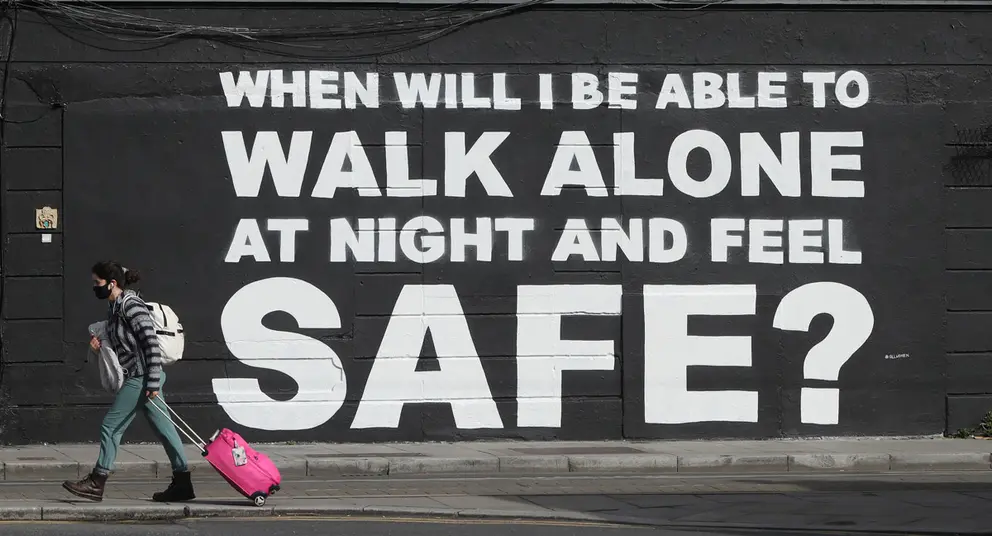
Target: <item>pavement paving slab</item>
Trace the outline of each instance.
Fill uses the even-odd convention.
[[[406,477],[427,474],[477,474],[592,473],[617,474],[666,473],[728,473],[907,472],[992,470],[992,442],[973,439],[928,438],[918,439],[878,438],[741,441],[631,441],[550,442],[496,441],[453,443],[325,444],[258,444],[254,447],[270,456],[287,478],[375,475]],[[98,444],[0,447],[3,480],[59,480],[78,477],[91,469],[98,452]],[[158,444],[124,444],[115,471],[115,478],[166,477],[171,471],[164,449]],[[185,447],[192,468],[210,468],[194,446]]]
[[[154,478],[158,476],[158,463],[153,459],[148,459],[135,454],[124,449],[119,449],[114,469],[116,478],[130,478],[143,479]],[[53,445],[52,449],[78,464],[79,470],[84,475],[91,468],[97,457],[99,451],[89,446],[69,445]]]

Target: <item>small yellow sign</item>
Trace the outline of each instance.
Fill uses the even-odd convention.
[[[46,206],[41,208],[36,209],[36,228],[42,230],[53,230],[57,228],[58,224],[58,209]]]

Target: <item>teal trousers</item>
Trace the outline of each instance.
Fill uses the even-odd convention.
[[[100,452],[95,469],[95,473],[107,475],[113,468],[123,434],[140,411],[149,422],[165,449],[174,472],[184,472],[188,470],[187,461],[177,429],[171,421],[157,409],[150,405],[160,400],[165,401],[163,389],[166,382],[166,373],[162,371],[159,393],[155,400],[150,400],[145,396],[144,377],[132,377],[126,379],[104,419],[101,428]],[[159,402],[158,408],[168,413],[164,405]]]

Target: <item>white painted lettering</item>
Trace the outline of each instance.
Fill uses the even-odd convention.
[[[861,264],[862,260],[862,255],[860,251],[853,251],[845,250],[844,245],[844,233],[843,220],[837,219],[830,219],[828,222],[828,240],[829,262],[833,264]]]
[[[476,96],[476,82],[474,73],[461,73],[462,106],[466,109],[491,109],[493,106],[492,100],[487,97]]]
[[[375,262],[375,220],[371,218],[361,218],[357,219],[358,233],[353,229],[347,218],[335,218],[330,221],[330,262],[348,262],[347,252],[350,250],[356,262]]]
[[[825,261],[823,251],[812,250],[809,248],[823,248],[823,235],[809,235],[808,232],[822,233],[824,229],[823,220],[807,219],[805,220],[790,220],[788,224],[789,234],[789,262],[797,264],[821,264]]]
[[[470,149],[466,150],[466,132],[445,132],[445,167],[444,176],[446,197],[465,197],[467,179],[474,174],[483,186],[488,196],[505,197],[512,197],[513,193],[492,161],[492,155],[509,136],[509,132],[484,132]]]
[[[385,137],[386,174],[387,184],[386,192],[388,197],[412,197],[433,196],[437,195],[437,181],[432,179],[420,179],[414,180],[410,179],[409,150],[407,133],[400,131],[386,132]]]
[[[507,251],[509,261],[522,261],[524,256],[524,232],[535,230],[535,220],[532,218],[496,218],[494,224],[495,230],[498,232],[506,231],[508,240]]]
[[[811,132],[811,196],[818,197],[858,198],[864,197],[864,183],[860,180],[838,180],[834,178],[834,170],[846,170],[861,171],[861,158],[859,154],[845,154],[839,155],[833,154],[833,147],[863,147],[863,135],[861,131],[849,131],[845,132]]]
[[[308,230],[308,220],[304,218],[288,218],[284,219],[269,219],[267,223],[269,231],[275,231],[280,233],[280,262],[294,262],[295,258],[296,232],[304,232]]]
[[[402,253],[410,260],[421,264],[435,262],[445,254],[445,239],[443,235],[444,229],[440,222],[435,218],[427,216],[419,216],[412,219],[405,224],[400,232],[399,242]],[[417,234],[421,231],[428,233],[421,237],[419,248],[416,243]]]
[[[254,219],[241,219],[236,227],[234,235],[228,248],[228,252],[225,258],[225,263],[236,263],[246,256],[252,257],[257,262],[270,262],[270,257],[268,252],[257,221]]]
[[[333,198],[337,188],[354,188],[360,196],[378,197],[382,195],[367,155],[357,132],[353,131],[335,133],[333,137],[312,193],[312,197],[321,198]],[[344,170],[349,162],[351,170]]]
[[[396,262],[397,221],[396,218],[378,218],[378,234],[379,238],[378,249],[378,262]]]
[[[687,368],[691,366],[730,367],[751,367],[751,336],[727,336],[713,337],[688,335],[688,318],[695,315],[754,315],[756,307],[756,289],[754,285],[645,285],[643,290],[644,306],[644,414],[646,424],[677,424],[695,422],[757,422],[758,408],[758,393],[754,391],[690,391],[687,379]]]
[[[405,285],[397,299],[367,380],[366,386],[351,427],[355,429],[380,428],[396,428],[399,423],[404,404],[445,403],[450,405],[457,429],[504,428],[456,292],[452,285]],[[438,371],[416,371],[421,349],[428,331],[433,339],[439,367]]]
[[[824,264],[824,229],[827,228],[827,262],[834,264],[859,264],[863,261],[861,251],[845,249],[844,221],[839,219],[824,220],[808,219],[787,220],[779,219],[717,219],[711,220],[711,258],[713,262],[728,262],[728,250],[732,247],[743,247],[743,236],[747,236],[748,262],[760,264],[784,264],[788,250],[788,263],[803,264]]]
[[[735,72],[733,73],[727,73],[727,100],[728,108],[735,109],[748,109],[755,108],[757,99],[754,96],[746,97],[741,96],[741,88],[740,73]]]
[[[444,76],[444,96],[445,108],[450,109],[457,109],[459,105],[458,84],[458,74],[454,73],[446,73]]]
[[[813,104],[814,108],[824,108],[826,105],[826,84],[834,84],[836,76],[835,72],[803,72],[803,81],[808,84],[811,84],[813,88]]]
[[[608,195],[602,172],[585,131],[563,131],[558,145],[541,191],[542,196],[559,195],[563,187],[567,185],[583,187],[588,196],[602,197]],[[571,169],[574,162],[578,169]]]
[[[784,264],[783,240],[782,236],[784,221],[775,219],[753,219],[748,222],[748,244],[749,262],[765,264]]]
[[[293,71],[291,74],[291,81],[287,82],[284,79],[282,70],[271,70],[270,75],[271,106],[278,108],[284,107],[285,94],[290,94],[292,97],[292,107],[306,107],[307,85],[307,76],[305,71]]]
[[[758,106],[762,108],[783,108],[787,107],[786,90],[786,84],[788,77],[787,72],[761,72],[758,76]]]
[[[649,261],[653,263],[671,263],[683,259],[687,253],[688,243],[687,231],[684,225],[676,220],[665,218],[650,218],[649,223]],[[666,238],[669,234],[672,238],[671,247],[666,247]]]
[[[417,73],[409,74],[396,72],[393,76],[396,89],[403,108],[415,108],[418,102],[425,108],[433,109],[437,107],[442,81],[442,75],[431,72],[429,82],[425,73]]]
[[[732,247],[743,247],[743,233],[746,227],[745,220],[740,218],[716,218],[711,220],[711,258],[712,262],[728,262],[728,250]],[[742,234],[732,234],[731,232],[738,232]]]
[[[602,260],[606,262],[613,262],[617,260],[617,250],[622,250],[626,259],[635,262],[642,262],[644,250],[643,227],[643,220],[636,218],[628,220],[630,230],[629,234],[625,232],[620,222],[614,218],[602,218],[601,223],[601,242]]]
[[[466,249],[474,246],[476,253],[475,261],[491,262],[492,258],[493,240],[492,220],[488,218],[476,218],[476,229],[474,233],[467,232],[465,228],[465,218],[454,218],[450,220],[451,248],[450,258],[452,262],[466,262]]]
[[[594,241],[587,227],[585,220],[568,218],[552,256],[552,261],[559,262],[566,261],[572,255],[581,255],[585,262],[600,261],[599,255],[596,249]]]
[[[553,109],[554,105],[553,84],[553,75],[550,73],[541,73],[539,76],[539,89],[540,109],[545,110]]]
[[[636,95],[637,89],[638,77],[638,73],[618,72],[610,72],[608,75],[607,85],[608,89],[608,103],[610,108],[617,109],[637,109],[637,104]]]
[[[313,429],[329,421],[342,406],[346,397],[347,381],[341,360],[333,350],[322,342],[302,334],[269,329],[261,320],[272,311],[284,311],[294,318],[300,329],[341,329],[339,313],[333,301],[319,289],[299,279],[276,277],[253,282],[240,289],[225,304],[220,321],[223,336],[229,350],[241,363],[253,368],[272,370],[286,375],[296,383],[296,393],[291,400],[277,401],[261,390],[258,380],[253,378],[213,378],[212,385],[218,403],[235,423],[246,428],[284,431]]]
[[[807,332],[813,319],[822,314],[831,315],[833,322],[830,332],[808,351],[804,359],[803,378],[837,382],[842,366],[857,352],[870,336],[873,330],[875,318],[871,307],[865,296],[855,289],[843,284],[834,282],[815,282],[798,287],[784,296],[777,307],[772,325],[778,329],[790,331]],[[811,388],[803,387],[800,394],[800,416],[803,423],[838,425],[840,392],[838,388],[823,387]]]
[[[378,73],[372,72],[365,74],[365,83],[363,84],[356,73],[350,72],[344,72],[345,108],[352,109],[357,108],[358,101],[361,101],[365,108],[375,109],[379,107],[380,100],[379,79]]]
[[[704,72],[694,72],[693,78],[694,107],[697,109],[710,109],[723,107],[726,102],[726,97],[721,88],[723,83],[723,79],[718,73]]]
[[[680,134],[674,141],[669,151],[668,166],[669,177],[673,184],[682,192],[695,198],[705,198],[713,196],[719,193],[728,185],[733,168],[730,151],[720,136],[710,131],[695,129]],[[688,159],[691,152],[696,149],[703,149],[709,156],[711,167],[710,173],[705,179],[698,181],[690,176],[688,170]]]
[[[561,321],[563,316],[598,315],[620,315],[622,304],[622,285],[542,285],[536,286],[520,285],[517,291],[517,423],[519,427],[560,427],[562,415],[562,380],[564,371],[614,370],[616,359],[614,340],[561,340]]]
[[[328,95],[337,95],[339,90],[337,83],[339,79],[339,73],[335,71],[329,71],[317,70],[310,73],[309,83],[310,97],[310,106],[315,109],[341,109],[341,101],[337,98],[329,98]]]
[[[593,109],[599,107],[602,103],[604,99],[602,92],[598,89],[599,83],[597,75],[592,73],[577,72],[571,74],[572,86],[572,104],[574,109],[583,110]]]
[[[277,194],[281,197],[299,197],[308,162],[312,136],[311,131],[293,131],[288,155],[284,151],[277,132],[271,131],[261,131],[256,134],[250,156],[247,150],[247,145],[242,131],[222,131],[223,145],[236,197],[258,197],[266,167],[270,170]]]
[[[232,71],[219,72],[220,79],[228,107],[240,107],[246,97],[251,108],[259,108],[263,106],[268,89],[269,75],[269,70],[261,70],[256,72],[255,79],[250,71],[239,71],[236,84]]]
[[[614,133],[614,172],[615,182],[614,191],[616,195],[649,196],[662,196],[664,189],[664,180],[657,178],[637,178],[635,168],[635,134],[631,132]]]
[[[780,194],[786,197],[799,197],[801,193],[801,179],[799,149],[799,132],[780,133],[781,158],[777,158],[774,151],[759,132],[740,134],[741,148],[741,194],[746,197],[759,196],[761,171],[765,172]]]
[[[518,97],[512,98],[508,97],[508,86],[506,73],[493,73],[493,107],[498,110],[520,110],[522,107],[522,100]]]
[[[665,77],[656,102],[656,109],[666,109],[669,104],[675,103],[679,108],[690,109],[692,105],[687,89],[681,76],[676,73],[669,73]]]
[[[848,108],[859,108],[863,106],[868,102],[870,92],[867,78],[863,73],[851,70],[844,73],[837,79],[836,88],[836,96],[838,101],[842,105]],[[856,94],[852,96],[852,85],[856,90]]]

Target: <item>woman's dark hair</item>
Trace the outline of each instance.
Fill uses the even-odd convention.
[[[103,261],[95,264],[92,268],[92,273],[99,278],[108,282],[112,280],[116,281],[119,287],[125,289],[136,283],[140,280],[140,274],[135,270],[127,269],[118,262],[114,261]]]

